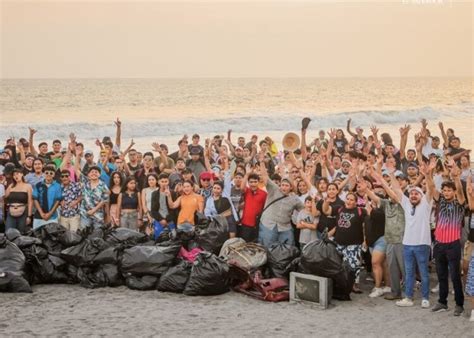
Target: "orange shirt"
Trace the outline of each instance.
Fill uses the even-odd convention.
[[[195,214],[199,209],[199,205],[204,203],[203,197],[195,193],[188,195],[181,195],[180,210],[177,222],[178,225],[186,222],[194,225],[194,218]]]

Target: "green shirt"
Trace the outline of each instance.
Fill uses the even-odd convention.
[[[380,205],[383,209],[385,214],[385,232],[384,236],[387,244],[398,244],[402,243],[404,233],[405,223],[405,218],[404,211],[401,204],[392,202],[387,199],[380,199]]]

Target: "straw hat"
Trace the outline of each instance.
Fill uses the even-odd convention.
[[[294,151],[299,148],[300,144],[300,140],[299,136],[296,133],[290,132],[286,134],[285,134],[283,138],[282,143],[284,150],[289,151]]]

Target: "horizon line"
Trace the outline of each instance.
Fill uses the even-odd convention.
[[[181,77],[0,77],[0,81],[3,80],[84,80],[88,79],[101,80],[154,80],[158,79],[163,80],[186,79],[265,79],[474,79],[474,75],[468,75],[464,76],[273,76],[275,77],[267,76],[244,76],[240,77],[236,76],[217,76],[203,77],[199,76]]]

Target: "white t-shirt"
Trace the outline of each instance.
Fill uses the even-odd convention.
[[[403,240],[403,245],[431,245],[430,222],[430,216],[432,208],[432,201],[428,202],[426,195],[423,196],[419,204],[415,208],[413,213],[413,206],[410,201],[409,198],[404,195],[402,196],[401,205],[405,214],[405,228]]]

